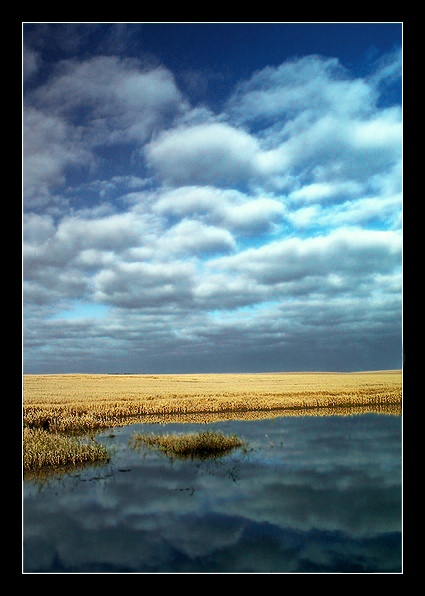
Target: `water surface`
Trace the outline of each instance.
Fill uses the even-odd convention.
[[[97,439],[112,449],[111,461],[103,467],[91,467],[43,483],[25,482],[23,500],[23,573],[400,573],[402,569],[401,457],[402,425],[400,416],[366,414],[353,416],[299,416],[250,421],[227,421],[208,424],[134,425],[103,433]],[[203,430],[207,429],[237,435],[247,441],[248,450],[238,449],[222,458],[203,461],[173,461],[155,451],[133,450],[128,441],[134,432],[171,433]]]

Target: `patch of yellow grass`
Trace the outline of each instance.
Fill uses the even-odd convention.
[[[196,433],[170,434],[161,435],[140,433],[133,434],[131,444],[135,448],[141,445],[155,448],[164,453],[168,456],[180,459],[206,459],[218,457],[228,453],[244,444],[242,440],[236,436],[227,436],[221,433],[208,431],[203,431]]]
[[[93,441],[85,442],[79,439],[51,433],[42,429],[38,429],[24,428],[23,435],[23,465],[24,471],[38,469],[46,467],[73,466],[101,460],[102,461],[108,461],[109,457],[105,448],[101,445]]]
[[[344,408],[349,410],[371,408],[376,410],[391,409],[401,414],[402,392],[402,373],[398,370],[354,373],[281,373],[247,374],[147,375],[24,375],[23,402],[24,426],[59,432],[73,431],[78,432],[91,431],[145,420],[166,422],[222,416],[226,418],[255,417],[261,412],[270,416],[277,412],[281,415],[315,411],[322,408],[336,411]]]
[[[299,373],[148,375],[25,375],[23,386],[24,468],[28,470],[50,466],[74,465],[78,462],[106,460],[107,455],[101,446],[78,442],[77,436],[131,423],[209,422],[227,419],[252,419],[299,415],[346,415],[367,412],[382,412],[400,415],[402,411],[402,374],[400,370],[351,373]]]

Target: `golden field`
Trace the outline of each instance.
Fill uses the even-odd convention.
[[[24,375],[23,404],[24,426],[44,428],[49,430],[66,431],[105,428],[144,420],[152,422],[187,421],[208,421],[226,418],[250,418],[309,413],[325,408],[328,413],[330,409],[336,413],[354,413],[355,409],[379,411],[383,409],[401,414],[402,392],[402,371],[396,370],[352,373],[278,373],[242,374],[117,375],[95,374],[39,375]]]
[[[198,422],[205,423],[228,419],[251,419],[306,415],[351,415],[366,412],[387,413],[397,415],[402,414],[402,371],[396,370],[352,373],[283,373],[241,374],[120,375],[94,374],[38,375],[23,375],[23,465],[25,474],[40,473],[47,469],[56,469],[108,461],[109,456],[103,446],[94,441],[95,434],[101,430],[139,422],[159,423],[180,422]]]

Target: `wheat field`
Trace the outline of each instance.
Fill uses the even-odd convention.
[[[67,431],[93,430],[142,421],[157,422],[184,421],[210,421],[229,418],[247,418],[270,417],[274,415],[327,414],[331,411],[336,414],[354,413],[358,410],[388,411],[401,415],[402,395],[402,370],[349,373],[294,373],[127,375],[90,374],[40,375],[23,375],[23,410],[24,426],[62,432]]]
[[[101,430],[139,422],[167,424],[171,422],[206,423],[229,419],[249,419],[270,418],[278,416],[323,415],[337,415],[341,416],[372,412],[402,415],[402,370],[350,373],[291,373],[223,374],[133,375],[83,374],[48,375],[23,375],[23,465],[25,474],[35,474],[37,478],[48,470],[109,461],[109,455],[103,446],[94,441],[94,436]]]

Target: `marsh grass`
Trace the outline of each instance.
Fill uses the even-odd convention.
[[[83,464],[102,461],[106,462],[110,459],[105,447],[91,439],[86,439],[68,436],[55,433],[51,433],[46,430],[38,429],[24,428],[23,435],[23,464],[24,472],[27,471],[49,467],[74,467]]]
[[[133,434],[132,438],[131,445],[136,448],[141,445],[156,449],[168,456],[168,457],[180,459],[207,459],[220,457],[229,453],[235,449],[246,445],[238,436],[227,436],[221,433],[209,431],[202,431],[198,433],[170,434],[160,435],[139,433]]]
[[[23,470],[39,470],[46,467],[76,466],[88,462],[104,462],[109,459],[105,447],[87,439],[103,430],[135,423],[208,422],[229,419],[251,419],[306,415],[351,415],[367,411],[402,415],[402,370],[350,373],[297,373],[162,375],[101,375],[81,374],[59,375],[24,375],[23,392]]]

